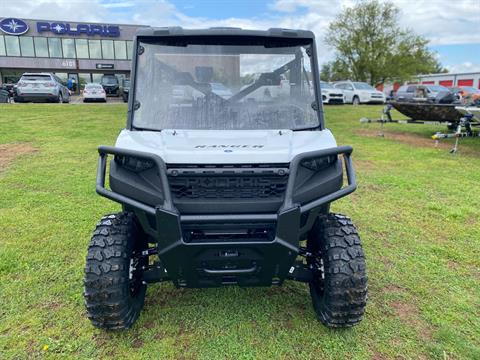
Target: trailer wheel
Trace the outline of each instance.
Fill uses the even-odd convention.
[[[350,327],[360,322],[364,313],[367,297],[367,282],[365,258],[357,231],[351,220],[345,216],[337,214],[328,214],[319,218],[308,236],[307,247],[314,256],[310,258],[309,263],[313,271],[313,279],[309,285],[314,309],[320,321],[328,327]]]
[[[88,316],[94,326],[106,329],[123,329],[131,327],[138,317],[140,312],[143,307],[146,290],[146,285],[142,283],[142,266],[148,265],[148,257],[141,257],[140,253],[148,245],[132,213],[122,212],[104,216],[97,225],[90,242],[86,261],[84,282],[85,288],[84,296]]]

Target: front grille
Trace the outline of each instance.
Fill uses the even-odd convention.
[[[329,102],[332,103],[343,103],[343,99],[342,98],[338,99],[339,98],[332,98],[334,99],[330,99]]]
[[[230,228],[210,230],[211,229],[190,229],[187,227],[183,232],[183,238],[186,243],[197,243],[214,242],[218,243],[223,242],[223,243],[234,242],[250,242],[254,241],[259,242],[273,241],[275,237],[275,224],[256,224],[243,228]]]
[[[249,165],[210,165],[168,166],[167,171],[168,178],[173,197],[178,200],[201,199],[278,199],[282,198],[285,191],[288,179],[288,165],[282,164],[271,164]]]

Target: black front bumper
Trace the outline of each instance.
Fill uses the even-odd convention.
[[[104,85],[103,87],[106,94],[110,96],[119,96],[120,91],[118,86],[112,86]]]
[[[135,213],[145,232],[154,239],[157,244],[159,257],[164,270],[176,286],[189,287],[208,287],[235,284],[242,286],[268,286],[274,284],[281,284],[286,278],[296,278],[295,260],[299,253],[299,241],[312,227],[319,213],[327,208],[329,203],[353,192],[357,188],[351,157],[352,147],[345,146],[311,152],[299,155],[292,160],[283,203],[276,213],[245,214],[181,214],[174,205],[167,175],[167,166],[160,157],[152,154],[111,147],[100,146],[96,190],[100,195],[120,203],[127,209]],[[105,177],[108,154],[148,159],[154,162],[159,170],[164,202],[154,207],[105,188]],[[301,204],[294,203],[293,196],[298,167],[302,161],[330,155],[343,155],[348,185],[338,190],[307,203]],[[224,238],[216,235],[219,229],[230,233],[247,227],[251,229],[273,229],[270,238],[267,230],[261,230],[265,236],[254,239],[236,238]],[[215,236],[211,239],[207,236],[201,239],[186,237],[192,227],[196,229],[214,229]]]
[[[330,98],[328,101],[329,104],[344,104],[344,99],[342,98]]]

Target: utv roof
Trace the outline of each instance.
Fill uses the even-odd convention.
[[[145,27],[137,30],[137,36],[169,37],[174,36],[250,36],[284,38],[293,38],[314,39],[315,37],[314,32],[307,30],[298,30],[279,28],[271,28],[267,30],[251,30],[232,27],[213,27],[205,29],[185,29],[181,27]]]

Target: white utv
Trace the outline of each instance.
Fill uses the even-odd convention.
[[[324,123],[315,40],[311,31],[276,29],[256,31],[227,28],[188,30],[180,28],[143,28],[135,38],[127,126],[120,134],[114,147],[100,146],[96,189],[99,194],[122,205],[122,212],[104,216],[97,224],[88,249],[85,271],[85,298],[88,315],[94,326],[109,329],[124,329],[133,325],[143,307],[147,284],[170,280],[176,287],[261,286],[282,285],[286,279],[308,283],[314,309],[320,321],[330,327],[347,327],[357,324],[362,318],[367,297],[367,281],[364,255],[356,228],[348,217],[330,212],[330,202],[354,192],[356,184],[349,146],[337,146],[335,139]],[[289,81],[289,92],[277,92],[270,97],[251,98],[247,95],[263,87],[278,86],[281,79]],[[211,86],[220,83],[230,92],[229,96],[219,95]],[[107,164],[109,185],[105,185]]]

